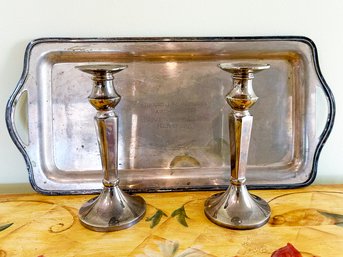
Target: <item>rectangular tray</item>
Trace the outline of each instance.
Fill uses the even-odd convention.
[[[233,85],[230,75],[220,70],[217,65],[222,62],[253,62],[270,64],[272,68],[256,75],[254,88],[259,100],[251,110],[254,120],[247,172],[247,181],[251,188],[284,188],[308,185],[314,180],[320,151],[330,132],[333,125],[335,110],[334,99],[320,72],[315,45],[310,39],[302,37],[236,37],[232,38],[113,38],[97,39],[45,38],[32,41],[27,47],[23,74],[7,106],[6,121],[11,136],[26,160],[31,184],[36,191],[47,194],[82,194],[98,192],[102,187],[102,171],[93,118],[96,112],[87,99],[93,84],[89,76],[74,68],[78,65],[94,63],[127,63],[128,68],[115,76],[116,89],[123,98],[116,108],[119,119],[119,171],[122,189],[134,192],[191,190],[213,190],[226,188],[229,182],[229,140],[227,119],[230,109],[224,99]],[[15,107],[23,95],[27,95],[28,133],[28,143],[16,131]],[[316,132],[316,98],[320,88],[327,100],[327,106],[323,107],[327,112],[327,120],[322,133]]]

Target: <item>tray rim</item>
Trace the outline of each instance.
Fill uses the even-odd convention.
[[[13,122],[15,105],[23,91],[21,91],[25,83],[29,69],[30,54],[35,46],[42,43],[89,43],[150,42],[222,42],[277,41],[294,41],[304,43],[310,48],[313,59],[314,69],[322,88],[328,106],[326,123],[318,139],[318,143],[315,148],[313,157],[312,168],[307,180],[299,183],[291,184],[278,184],[248,185],[248,189],[286,189],[303,187],[312,184],[316,177],[317,173],[319,157],[322,150],[333,128],[336,112],[335,100],[332,92],[325,80],[320,69],[317,48],[315,44],[310,38],[303,36],[237,36],[228,37],[223,37],[75,37],[44,37],[35,39],[29,42],[24,53],[24,61],[22,74],[17,84],[6,105],[5,120],[10,137],[24,158],[29,175],[29,181],[34,190],[40,193],[48,195],[85,194],[91,194],[98,193],[99,189],[83,190],[65,190],[51,191],[40,188],[36,183],[34,177],[32,164],[29,156],[26,151],[25,146],[17,135],[16,129]],[[185,188],[165,188],[161,190],[130,190],[130,192],[152,192],[189,191],[214,190],[223,190],[223,187],[216,187],[206,188],[205,186],[201,188],[197,187],[184,189]]]

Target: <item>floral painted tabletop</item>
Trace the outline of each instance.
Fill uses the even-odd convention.
[[[11,195],[0,195],[0,257],[7,256],[33,256],[38,257],[67,256],[92,256],[175,257],[214,256],[220,257],[249,256],[323,256],[342,256],[343,250],[343,185],[327,186],[311,186],[303,189],[283,190],[265,190],[253,191],[257,195],[269,201],[272,211],[272,215],[269,223],[259,229],[242,231],[225,229],[208,221],[203,212],[204,200],[216,192],[197,192],[159,193],[141,194],[148,204],[145,218],[133,227],[125,230],[113,232],[94,232],[86,229],[79,223],[77,215],[79,207],[92,196],[45,196],[37,194]],[[294,254],[287,255],[287,251]]]

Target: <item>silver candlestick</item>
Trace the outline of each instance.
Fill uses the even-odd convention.
[[[118,165],[118,117],[114,111],[115,106],[119,103],[121,97],[116,91],[113,85],[113,75],[128,67],[124,65],[82,65],[75,68],[92,75],[93,85],[92,91],[88,99],[91,104],[97,111],[95,118],[94,116],[101,156],[102,167],[104,175],[103,182],[103,189],[100,195],[86,202],[79,210],[79,219],[84,226],[92,230],[99,231],[112,231],[124,229],[133,225],[143,218],[146,208],[145,201],[139,196],[133,196],[125,193],[119,188]]]
[[[246,185],[246,171],[249,146],[253,119],[248,110],[254,105],[258,98],[253,91],[252,82],[255,73],[269,68],[269,64],[237,64],[223,63],[218,66],[223,70],[232,74],[234,88],[226,97],[227,102],[233,110],[229,118],[230,149],[231,153],[231,174],[230,185],[225,193],[215,194],[205,201],[205,213],[209,220],[220,226],[235,229],[251,229],[259,227],[269,221],[271,211],[268,203],[259,197],[248,192]]]

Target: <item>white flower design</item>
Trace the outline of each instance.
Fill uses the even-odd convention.
[[[156,241],[154,242],[158,245],[159,251],[155,251],[150,249],[144,249],[144,254],[141,254],[135,256],[137,257],[201,257],[212,256],[210,255],[205,253],[200,250],[192,248],[188,248],[182,252],[181,253],[177,253],[179,248],[179,243],[175,241],[166,240],[162,242],[160,241]]]

